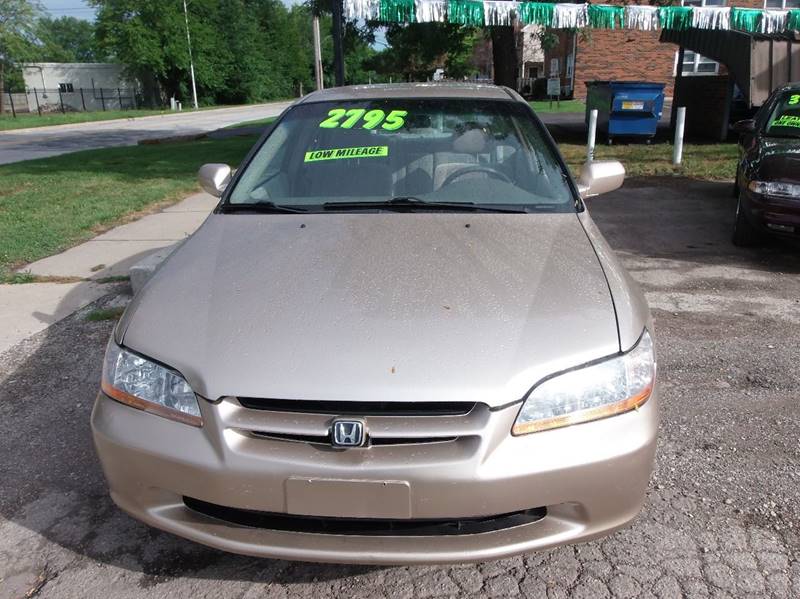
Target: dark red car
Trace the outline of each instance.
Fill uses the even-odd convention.
[[[739,246],[751,246],[760,243],[766,234],[776,234],[800,239],[800,83],[792,83],[777,89],[752,119],[738,122],[733,127],[740,136],[740,157],[736,177],[737,211],[732,243]]]

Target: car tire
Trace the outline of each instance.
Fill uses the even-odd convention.
[[[760,245],[763,241],[763,237],[747,218],[741,205],[741,198],[737,202],[736,215],[732,240],[734,245],[740,247],[752,247]]]

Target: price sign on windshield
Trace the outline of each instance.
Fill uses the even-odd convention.
[[[408,112],[404,110],[393,110],[387,114],[381,109],[367,110],[362,108],[356,109],[334,108],[328,112],[328,117],[320,123],[318,127],[331,129],[335,128],[350,129],[357,125],[364,129],[370,130],[381,126],[383,130],[393,131],[403,127]]]

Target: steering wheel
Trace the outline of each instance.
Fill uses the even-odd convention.
[[[490,167],[482,165],[474,165],[458,170],[450,174],[445,178],[440,186],[442,188],[451,184],[458,179],[466,175],[476,173],[484,173],[491,177],[498,179],[510,184],[514,184],[505,173]]]

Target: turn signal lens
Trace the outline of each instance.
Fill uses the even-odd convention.
[[[516,435],[538,432],[591,421],[623,413],[638,408],[648,400],[654,387],[656,366],[653,344],[649,332],[645,330],[636,346],[625,354],[597,363],[575,369],[548,379],[536,386],[524,402],[512,431]]]

